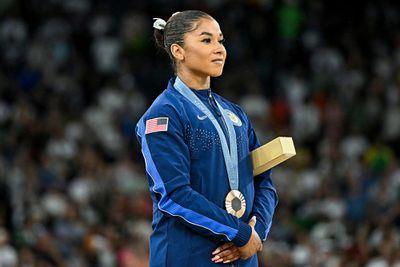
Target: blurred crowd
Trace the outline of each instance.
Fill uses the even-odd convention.
[[[223,76],[212,81],[213,90],[242,106],[250,116],[262,144],[278,136],[293,136],[297,151],[296,157],[274,169],[273,177],[279,196],[279,203],[269,237],[259,255],[261,267],[348,267],[400,267],[400,5],[394,0],[356,2],[352,5],[329,0],[192,0],[178,1],[156,0],[139,1],[83,0],[1,0],[0,8],[0,267],[148,267],[148,238],[151,232],[152,207],[139,146],[134,137],[134,125],[148,105],[165,87],[168,80],[173,74],[167,56],[156,50],[152,37],[152,17],[167,18],[174,12],[185,9],[200,9],[211,14],[219,21],[226,40],[228,59]]]

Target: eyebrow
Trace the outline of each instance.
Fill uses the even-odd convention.
[[[203,32],[198,35],[200,36],[202,35],[213,36],[213,34],[208,32]],[[219,36],[223,36],[222,32],[221,34],[220,32]]]

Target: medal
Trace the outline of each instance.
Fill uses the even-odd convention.
[[[229,213],[237,217],[238,218],[242,217],[245,212],[246,208],[246,203],[245,199],[243,195],[240,191],[236,190],[231,190],[227,195],[225,199],[225,207],[228,212]]]

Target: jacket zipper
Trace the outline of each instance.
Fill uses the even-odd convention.
[[[225,131],[225,133],[227,136],[229,132],[224,118],[221,113],[223,111],[220,111],[217,104],[216,103],[215,99],[213,98],[211,90],[209,90],[209,94],[208,101],[210,105],[216,112],[219,117],[221,117],[221,119],[223,123]],[[235,267],[235,263],[232,263],[228,265],[231,267]],[[230,147],[229,148],[230,150]]]
[[[213,98],[211,90],[210,89],[209,94],[208,101],[211,107],[214,108],[214,109],[219,117],[223,117],[221,119],[223,123],[226,135],[228,135],[229,131],[224,118],[221,113],[223,111],[220,111],[217,104],[216,103],[215,99]],[[235,263],[232,263],[228,266],[232,267],[235,267]],[[230,147],[229,148],[230,150]]]
[[[209,96],[208,101],[210,105],[216,112],[219,117],[223,117],[221,119],[223,123],[225,131],[226,136],[228,136],[229,131],[225,121],[224,118],[221,113],[223,111],[220,111],[212,95],[211,89],[209,92]],[[230,147],[229,148],[230,150]]]

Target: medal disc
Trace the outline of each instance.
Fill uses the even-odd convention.
[[[229,213],[237,217],[238,218],[242,217],[246,209],[246,203],[245,199],[243,195],[240,191],[236,190],[231,190],[227,195],[225,199],[225,207],[228,212]]]

